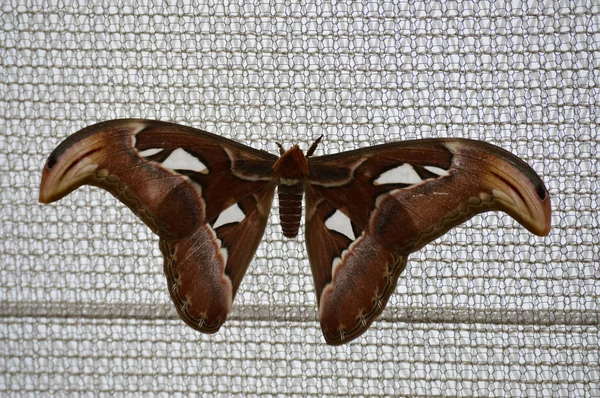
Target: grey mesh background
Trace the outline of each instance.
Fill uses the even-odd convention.
[[[7,1],[0,6],[0,394],[96,394],[107,395],[195,393],[204,396],[481,396],[600,396],[600,312],[598,139],[600,79],[600,8],[596,2],[345,2],[335,3],[281,1],[165,4],[122,0],[99,4],[57,0]],[[169,298],[156,238],[129,210],[100,189],[85,187],[49,207],[36,202],[42,167],[51,150],[72,132],[99,121],[125,117],[159,119],[199,127],[277,154],[275,142],[306,147],[321,134],[325,137],[316,154],[331,153],[404,139],[449,136],[482,139],[508,149],[528,162],[545,180],[553,203],[553,229],[547,238],[534,237],[505,214],[482,214],[413,255],[384,313],[360,339],[338,348],[325,345],[316,317],[316,301],[302,233],[296,240],[283,240],[275,206],[262,243],[241,286],[230,318],[216,335],[201,335],[179,320]]]

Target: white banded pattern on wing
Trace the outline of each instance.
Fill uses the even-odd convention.
[[[169,169],[174,170],[186,170],[190,171],[199,172],[203,174],[208,174],[208,168],[197,158],[192,155],[181,148],[177,148],[162,162],[162,166]]]
[[[336,210],[332,215],[325,220],[325,226],[330,230],[335,231],[345,236],[353,242],[356,238],[352,226],[351,221],[345,214],[338,210]]]
[[[139,152],[139,155],[143,157],[149,157],[154,155],[163,151],[165,149],[159,148],[150,148]]]
[[[373,182],[374,185],[394,184],[413,185],[419,184],[426,180],[433,178],[434,177],[422,178],[417,171],[418,169],[423,176],[423,170],[437,176],[442,177],[450,175],[448,171],[435,166],[417,166],[415,167],[405,162],[404,164],[388,170],[380,174]]]
[[[221,226],[233,223],[238,223],[244,220],[245,215],[237,203],[229,207],[219,214],[219,216],[211,228],[216,229]]]
[[[219,244],[221,247],[219,251],[223,260],[223,264],[225,264],[226,266],[228,259],[228,250],[224,247],[223,247],[221,242],[219,240]]]
[[[423,181],[410,164],[406,163],[392,169],[386,171],[379,176],[374,182],[375,185],[392,184],[406,184],[411,185],[419,183]]]
[[[423,168],[430,172],[439,176],[448,176],[449,174],[449,172],[448,171],[438,167],[432,166],[424,166]]]

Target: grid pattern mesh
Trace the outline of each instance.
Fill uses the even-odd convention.
[[[592,2],[392,2],[338,3],[269,1],[198,4],[182,1],[173,6],[124,0],[99,4],[53,0],[21,2],[8,0],[0,8],[0,394],[64,394],[195,393],[210,395],[385,396],[600,396],[600,308],[599,189],[600,6]],[[41,170],[48,153],[66,136],[93,122],[124,117],[159,119],[203,128],[277,154],[275,141],[307,147],[319,134],[326,136],[316,155],[411,138],[455,136],[481,139],[502,146],[524,159],[544,178],[552,198],[554,226],[548,238],[534,237],[504,214],[484,214],[460,226],[412,256],[384,313],[360,339],[342,347],[325,346],[316,317],[316,301],[302,234],[295,240],[283,240],[275,208],[263,241],[240,288],[231,316],[217,335],[200,335],[180,322],[169,299],[156,237],[122,205],[102,190],[85,187],[50,207],[36,203]]]

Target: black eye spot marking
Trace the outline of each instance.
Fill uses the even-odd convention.
[[[546,191],[543,185],[541,184],[537,184],[536,188],[536,192],[541,200],[545,200],[546,196]]]
[[[46,166],[49,170],[52,169],[57,162],[57,158],[54,153],[52,154],[51,154],[47,161]]]

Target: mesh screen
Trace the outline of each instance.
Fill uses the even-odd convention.
[[[344,396],[600,396],[600,312],[598,139],[600,80],[600,7],[594,2],[394,2],[338,3],[270,1],[194,4],[183,0],[172,6],[125,0],[97,4],[55,0],[9,1],[0,4],[0,394],[156,394]],[[238,293],[231,316],[216,335],[203,335],[182,324],[170,302],[157,239],[127,208],[99,189],[84,187],[50,207],[36,202],[42,166],[52,149],[69,134],[94,122],[125,117],[160,119],[202,128],[277,154],[276,141],[305,148],[320,134],[326,136],[316,155],[405,139],[429,137],[470,137],[494,143],[522,157],[545,179],[553,203],[553,228],[548,238],[534,237],[505,214],[479,215],[413,255],[385,311],[362,338],[338,348],[325,345],[316,317],[316,301],[302,233],[297,240],[283,240],[275,207],[263,240]]]

